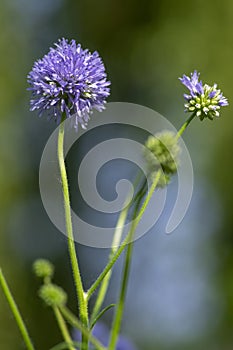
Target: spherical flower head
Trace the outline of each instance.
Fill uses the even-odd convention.
[[[171,180],[171,176],[177,172],[177,167],[179,159],[180,149],[176,135],[176,134],[170,131],[164,131],[153,136],[149,136],[145,144],[144,152],[144,156],[147,162],[148,174],[152,177],[152,182],[159,169],[162,169],[162,174],[159,179],[158,187],[163,187],[167,185]]]
[[[30,111],[38,110],[40,115],[47,111],[59,124],[63,113],[68,118],[74,115],[75,119],[74,125],[77,129],[78,124],[85,128],[89,119],[89,115],[95,110],[102,111],[104,108],[106,100],[110,93],[109,84],[106,74],[104,65],[99,55],[96,51],[92,53],[86,49],[82,49],[81,44],[76,44],[75,40],[69,41],[63,38],[56,43],[54,48],[50,48],[49,52],[41,59],[35,62],[31,71],[28,75],[28,81],[32,94]]]
[[[185,75],[178,79],[189,89],[189,94],[184,94],[184,97],[187,102],[185,105],[185,111],[195,113],[197,117],[201,120],[208,118],[212,120],[216,117],[219,117],[220,113],[220,108],[228,105],[228,101],[223,95],[221,91],[217,87],[217,83],[210,87],[207,83],[203,85],[202,81],[199,81],[199,77],[200,73],[195,70],[190,77]]]
[[[39,295],[41,299],[45,302],[45,304],[51,307],[60,306],[64,306],[66,303],[67,299],[67,295],[64,290],[60,287],[54,284],[49,283],[42,286],[39,291]]]
[[[33,266],[33,270],[36,276],[42,278],[52,278],[54,273],[54,268],[53,264],[49,261],[45,259],[38,259],[34,262]]]

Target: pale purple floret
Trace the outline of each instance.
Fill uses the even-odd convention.
[[[199,95],[204,93],[202,82],[203,81],[199,81],[199,77],[200,73],[199,73],[195,70],[192,74],[191,72],[191,77],[189,77],[185,75],[181,78],[178,79],[189,89],[190,93],[190,95],[184,94],[184,96],[186,100],[190,100],[192,97],[196,97],[199,93]]]
[[[101,322],[97,322],[93,330],[93,336],[94,336],[106,347],[108,346],[109,338],[109,330],[105,325],[105,324]],[[136,350],[135,346],[126,338],[122,336],[119,336],[116,348],[116,350]],[[75,330],[73,333],[73,340],[76,341],[80,342],[81,340],[81,335],[79,331]],[[90,348],[93,349],[93,347]]]
[[[216,91],[211,91],[209,94],[210,99],[211,98],[214,98],[216,94]]]
[[[41,59],[35,62],[33,67],[28,76],[29,90],[32,90],[32,97],[30,102],[32,111],[38,110],[40,115],[46,111],[56,120],[60,123],[63,112],[67,118],[75,115],[75,128],[79,123],[85,128],[90,115],[94,109],[103,111],[106,100],[110,93],[109,84],[106,74],[104,65],[97,52],[91,53],[87,50],[83,50],[80,44],[76,44],[75,40],[69,41],[63,38],[56,43],[54,48],[50,48],[49,52]]]
[[[219,103],[218,101],[219,106],[228,106],[229,104],[226,98],[221,94],[220,96]]]

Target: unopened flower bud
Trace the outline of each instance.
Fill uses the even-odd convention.
[[[54,306],[62,306],[66,304],[67,299],[67,295],[64,290],[60,287],[56,285],[50,283],[42,286],[39,291],[39,295],[42,300],[49,306],[53,307]]]
[[[176,134],[170,131],[163,131],[165,132],[158,133],[153,136],[149,136],[145,144],[144,155],[147,163],[148,171],[152,179],[153,179],[159,169],[163,170],[162,171],[162,175],[160,177],[158,184],[159,187],[164,187],[170,182],[171,176],[177,172],[178,157],[180,153],[180,149],[177,138],[176,139]]]

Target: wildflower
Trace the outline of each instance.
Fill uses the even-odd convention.
[[[162,169],[163,173],[160,177],[158,184],[159,187],[164,187],[170,182],[171,176],[177,172],[178,158],[180,153],[180,149],[177,138],[176,139],[176,134],[170,131],[164,131],[153,136],[149,136],[145,144],[144,154],[147,164],[148,172],[153,180],[158,170]]]
[[[49,306],[53,307],[54,306],[61,306],[65,305],[67,300],[67,296],[64,290],[60,287],[54,284],[49,283],[42,286],[39,291],[39,295],[42,300]]]
[[[228,105],[228,101],[223,95],[221,91],[217,87],[217,83],[210,87],[207,83],[203,85],[202,81],[199,81],[199,73],[195,70],[190,77],[183,75],[183,77],[178,79],[189,89],[189,94],[184,94],[184,97],[187,102],[185,105],[185,111],[194,113],[198,117],[202,120],[206,118],[213,120],[214,117],[219,117],[220,113],[220,108]]]
[[[95,336],[103,345],[107,347],[108,346],[109,336],[109,330],[105,325],[105,324],[101,322],[97,322],[93,329],[93,336]],[[130,340],[129,340],[125,337],[121,335],[120,335],[117,343],[116,350],[136,350],[136,349]],[[75,329],[73,333],[73,340],[76,341],[81,341],[81,335],[79,330]],[[91,349],[93,349],[92,346]]]
[[[83,50],[80,44],[76,44],[75,40],[69,41],[63,38],[56,43],[54,48],[50,48],[49,52],[41,59],[35,62],[33,67],[28,76],[28,82],[31,87],[27,89],[32,91],[31,107],[30,111],[38,110],[40,116],[45,111],[49,111],[49,114],[59,123],[64,112],[67,118],[75,115],[75,126],[77,129],[79,122],[84,129],[94,108],[95,110],[102,111],[110,92],[109,86],[111,82],[107,82],[105,68],[101,58],[97,52],[90,53],[87,49]]]

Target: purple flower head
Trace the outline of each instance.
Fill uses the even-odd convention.
[[[38,110],[40,115],[46,111],[59,123],[64,112],[67,118],[75,115],[75,128],[80,123],[82,127],[85,127],[94,108],[95,110],[102,111],[110,92],[109,85],[111,84],[107,80],[104,64],[96,51],[91,54],[87,49],[83,50],[80,44],[76,44],[75,40],[69,41],[63,38],[56,43],[54,48],[50,48],[49,52],[41,59],[35,62],[31,71],[28,75],[28,82],[31,87],[27,89],[32,91],[31,106],[30,111]]]
[[[105,324],[101,322],[97,322],[93,329],[93,330],[92,334],[106,347],[108,346],[109,338],[109,330],[105,325]],[[136,350],[136,349],[132,343],[126,338],[122,336],[120,336],[117,343],[116,350]],[[81,340],[81,335],[79,331],[75,329],[73,333],[73,340],[76,341],[80,342]],[[95,349],[92,346],[91,349]]]
[[[184,97],[187,102],[185,105],[185,111],[195,113],[197,117],[199,117],[202,121],[205,117],[213,120],[214,117],[219,117],[220,113],[219,114],[220,107],[228,105],[228,101],[223,95],[221,91],[217,88],[217,84],[210,86],[207,84],[202,85],[202,81],[199,81],[199,77],[200,73],[195,70],[190,76],[183,75],[183,77],[178,79],[183,83],[189,91],[189,94],[184,94]]]

